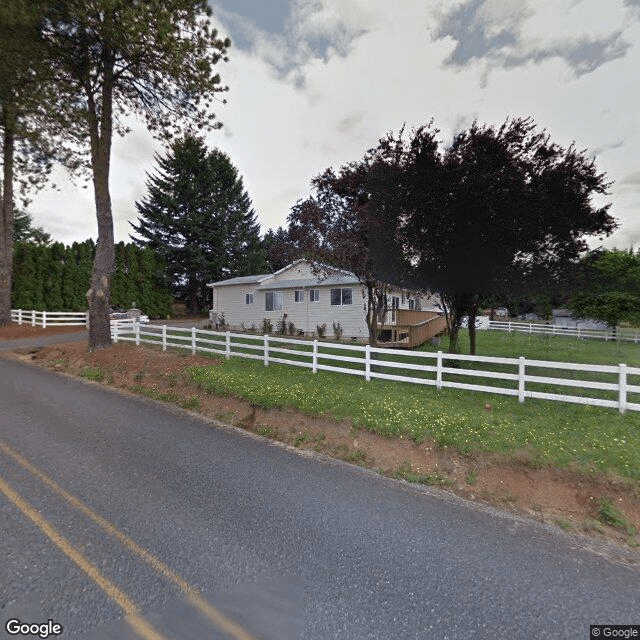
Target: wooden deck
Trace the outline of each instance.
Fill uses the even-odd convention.
[[[416,311],[399,309],[387,311],[384,321],[380,326],[380,331],[387,339],[378,340],[378,347],[401,348],[411,348],[419,346],[442,331],[446,328],[446,319],[444,314],[426,311]]]

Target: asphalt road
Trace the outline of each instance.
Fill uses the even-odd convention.
[[[5,637],[38,637],[9,635],[4,624],[10,619],[63,625],[61,639],[138,638],[163,639],[270,638],[482,639],[589,638],[589,624],[640,624],[640,568],[605,547],[586,548],[579,540],[527,520],[502,515],[439,492],[394,481],[347,464],[297,452],[235,430],[213,425],[193,415],[0,357],[0,621]]]

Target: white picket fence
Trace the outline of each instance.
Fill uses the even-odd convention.
[[[438,389],[453,388],[515,396],[523,403],[526,397],[614,408],[623,413],[627,410],[640,411],[640,395],[629,400],[628,394],[640,394],[640,367],[584,364],[514,358],[481,356],[387,349],[351,344],[302,340],[294,338],[212,331],[193,328],[185,329],[162,326],[136,324],[132,327],[112,326],[113,342],[131,341],[138,345],[145,343],[161,346],[163,350],[174,348],[190,350],[193,355],[199,352],[261,360],[265,366],[274,363],[309,368],[315,373],[322,370],[360,376],[369,381],[373,378],[434,386]],[[509,381],[510,387],[459,381],[464,377]],[[595,390],[608,392],[598,397],[560,393],[565,387],[586,390],[590,394]],[[487,364],[487,368],[469,369],[459,368],[462,362]],[[594,376],[599,379],[576,378],[576,372]],[[561,371],[565,376],[548,375],[550,370]],[[630,384],[629,377],[634,377],[635,384]]]
[[[549,325],[534,323],[529,323],[505,321],[489,321],[489,329],[494,330],[569,337],[574,337],[584,339],[588,338],[597,339],[640,342],[640,330],[632,329],[618,328],[614,334],[611,330],[588,329],[577,327],[570,327],[559,325]]]
[[[32,326],[41,326],[45,328],[48,326],[87,326],[88,322],[88,316],[87,312],[54,312],[30,310],[11,309],[11,320],[19,324],[29,324]]]

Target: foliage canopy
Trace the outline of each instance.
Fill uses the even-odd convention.
[[[127,130],[126,118],[131,114],[142,117],[154,135],[166,139],[185,129],[203,130],[220,127],[210,105],[218,93],[226,90],[214,67],[225,59],[230,40],[219,38],[217,31],[210,26],[210,8],[205,0],[67,0],[50,6],[43,29],[43,38],[55,64],[58,91],[66,98],[67,108],[77,115],[79,125],[89,138],[98,231],[98,239],[90,287],[87,293],[90,317],[89,349],[107,347],[111,342],[108,318],[111,280],[115,257],[109,178],[111,150],[113,132],[124,134]]]
[[[475,351],[474,322],[481,296],[492,296],[521,286],[521,282],[543,277],[557,277],[578,260],[587,247],[586,236],[611,234],[616,225],[607,204],[599,206],[593,201],[608,194],[609,183],[585,151],[558,146],[545,131],[539,131],[530,118],[509,119],[498,128],[477,123],[455,136],[451,145],[443,149],[438,139],[439,131],[430,123],[407,134],[388,135],[360,161],[344,166],[337,175],[330,171],[326,184],[339,195],[341,187],[347,185],[352,195],[348,206],[364,209],[367,224],[361,227],[360,237],[367,239],[367,259],[380,280],[438,292],[450,314],[450,349],[455,350],[459,326],[464,315],[470,316],[471,350]]]
[[[576,291],[569,305],[574,314],[579,317],[598,319],[608,323],[614,330],[621,321],[640,325],[640,252],[613,250],[597,250],[584,257],[579,266],[575,283]]]
[[[173,142],[165,154],[156,156],[157,170],[147,180],[147,196],[135,205],[140,218],[137,223],[131,223],[138,237],[137,243],[150,248],[167,264],[167,275],[178,295],[186,297],[193,313],[207,305],[207,282],[263,272],[267,268],[265,252],[259,236],[259,226],[243,181],[227,155],[216,149],[209,151],[201,138],[189,135]]]

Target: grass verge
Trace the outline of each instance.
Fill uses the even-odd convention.
[[[258,362],[231,359],[214,367],[192,366],[186,371],[189,379],[207,392],[241,397],[263,408],[293,408],[313,416],[328,415],[336,419],[350,419],[357,426],[387,437],[410,438],[419,443],[428,439],[445,448],[452,448],[463,454],[486,452],[514,455],[534,466],[554,465],[560,467],[575,466],[588,471],[612,472],[628,478],[640,479],[640,415],[632,411],[622,416],[614,410],[530,399],[521,405],[515,398],[450,389],[441,390],[391,381],[373,380],[369,382],[348,375],[326,372],[317,373],[281,365],[265,366]]]

